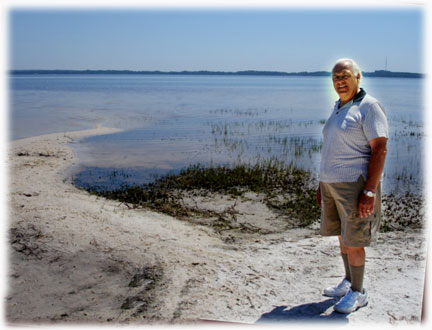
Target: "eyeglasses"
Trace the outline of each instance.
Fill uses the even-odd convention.
[[[347,79],[351,78],[351,75],[345,74],[341,76],[332,76],[332,80],[335,82],[343,80],[347,80]]]

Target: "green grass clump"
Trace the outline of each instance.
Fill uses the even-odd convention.
[[[197,215],[204,215],[215,216],[207,211],[201,211],[184,206],[179,197],[183,191],[198,191],[202,193],[209,192],[227,194],[239,196],[247,191],[251,191],[264,194],[268,206],[287,216],[297,218],[299,226],[307,225],[317,220],[321,214],[315,199],[315,185],[311,185],[312,179],[310,173],[291,165],[287,166],[281,163],[273,161],[267,161],[255,165],[215,166],[210,167],[197,164],[182,170],[177,174],[167,175],[143,186],[125,187],[111,191],[91,191],[98,195],[130,204],[134,207],[145,207],[160,211],[181,218]],[[282,200],[275,201],[274,196],[283,196]]]

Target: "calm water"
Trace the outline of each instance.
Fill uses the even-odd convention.
[[[43,75],[39,76],[15,76],[10,79],[11,126],[10,137],[14,139],[54,132],[62,132],[94,127],[98,124],[124,129],[121,133],[88,138],[74,145],[82,166],[74,170],[74,177],[80,185],[93,184],[104,186],[126,182],[130,184],[145,182],[158,175],[194,164],[233,164],[241,162],[254,163],[268,158],[294,164],[317,174],[319,166],[322,126],[330,113],[337,96],[333,91],[329,77],[227,77],[223,76],[107,75]],[[423,79],[364,78],[362,86],[384,104],[389,119],[390,131],[389,149],[384,178],[384,190],[420,193],[423,183]]]

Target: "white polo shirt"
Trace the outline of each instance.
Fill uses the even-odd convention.
[[[321,154],[320,173],[320,181],[325,182],[356,182],[361,174],[367,181],[369,161],[371,154],[371,149],[368,141],[380,137],[388,137],[388,125],[385,111],[382,105],[374,98],[361,89],[359,93],[349,102],[340,108],[339,107],[340,101],[337,101],[332,112],[323,129],[323,145]]]

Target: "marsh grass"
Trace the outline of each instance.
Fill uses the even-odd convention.
[[[383,232],[394,231],[402,231],[408,228],[415,229],[423,229],[425,226],[425,199],[420,195],[418,195],[407,192],[404,196],[399,196],[392,193],[388,195],[384,195],[382,198],[382,221],[380,230]]]
[[[315,197],[315,183],[309,172],[290,165],[286,165],[277,161],[264,161],[253,165],[240,164],[233,166],[207,166],[196,164],[182,170],[176,174],[170,174],[157,179],[153,182],[144,185],[130,187],[124,186],[114,190],[100,190],[89,187],[85,188],[90,192],[103,197],[120,201],[133,208],[147,208],[165,213],[183,219],[190,217],[217,217],[219,222],[226,220],[222,215],[215,212],[188,207],[181,202],[181,195],[185,193],[205,195],[211,193],[218,193],[238,197],[250,191],[264,195],[264,201],[269,208],[282,215],[288,216],[296,222],[298,226],[306,226],[319,219],[320,213]],[[276,199],[275,196],[283,197]]]

